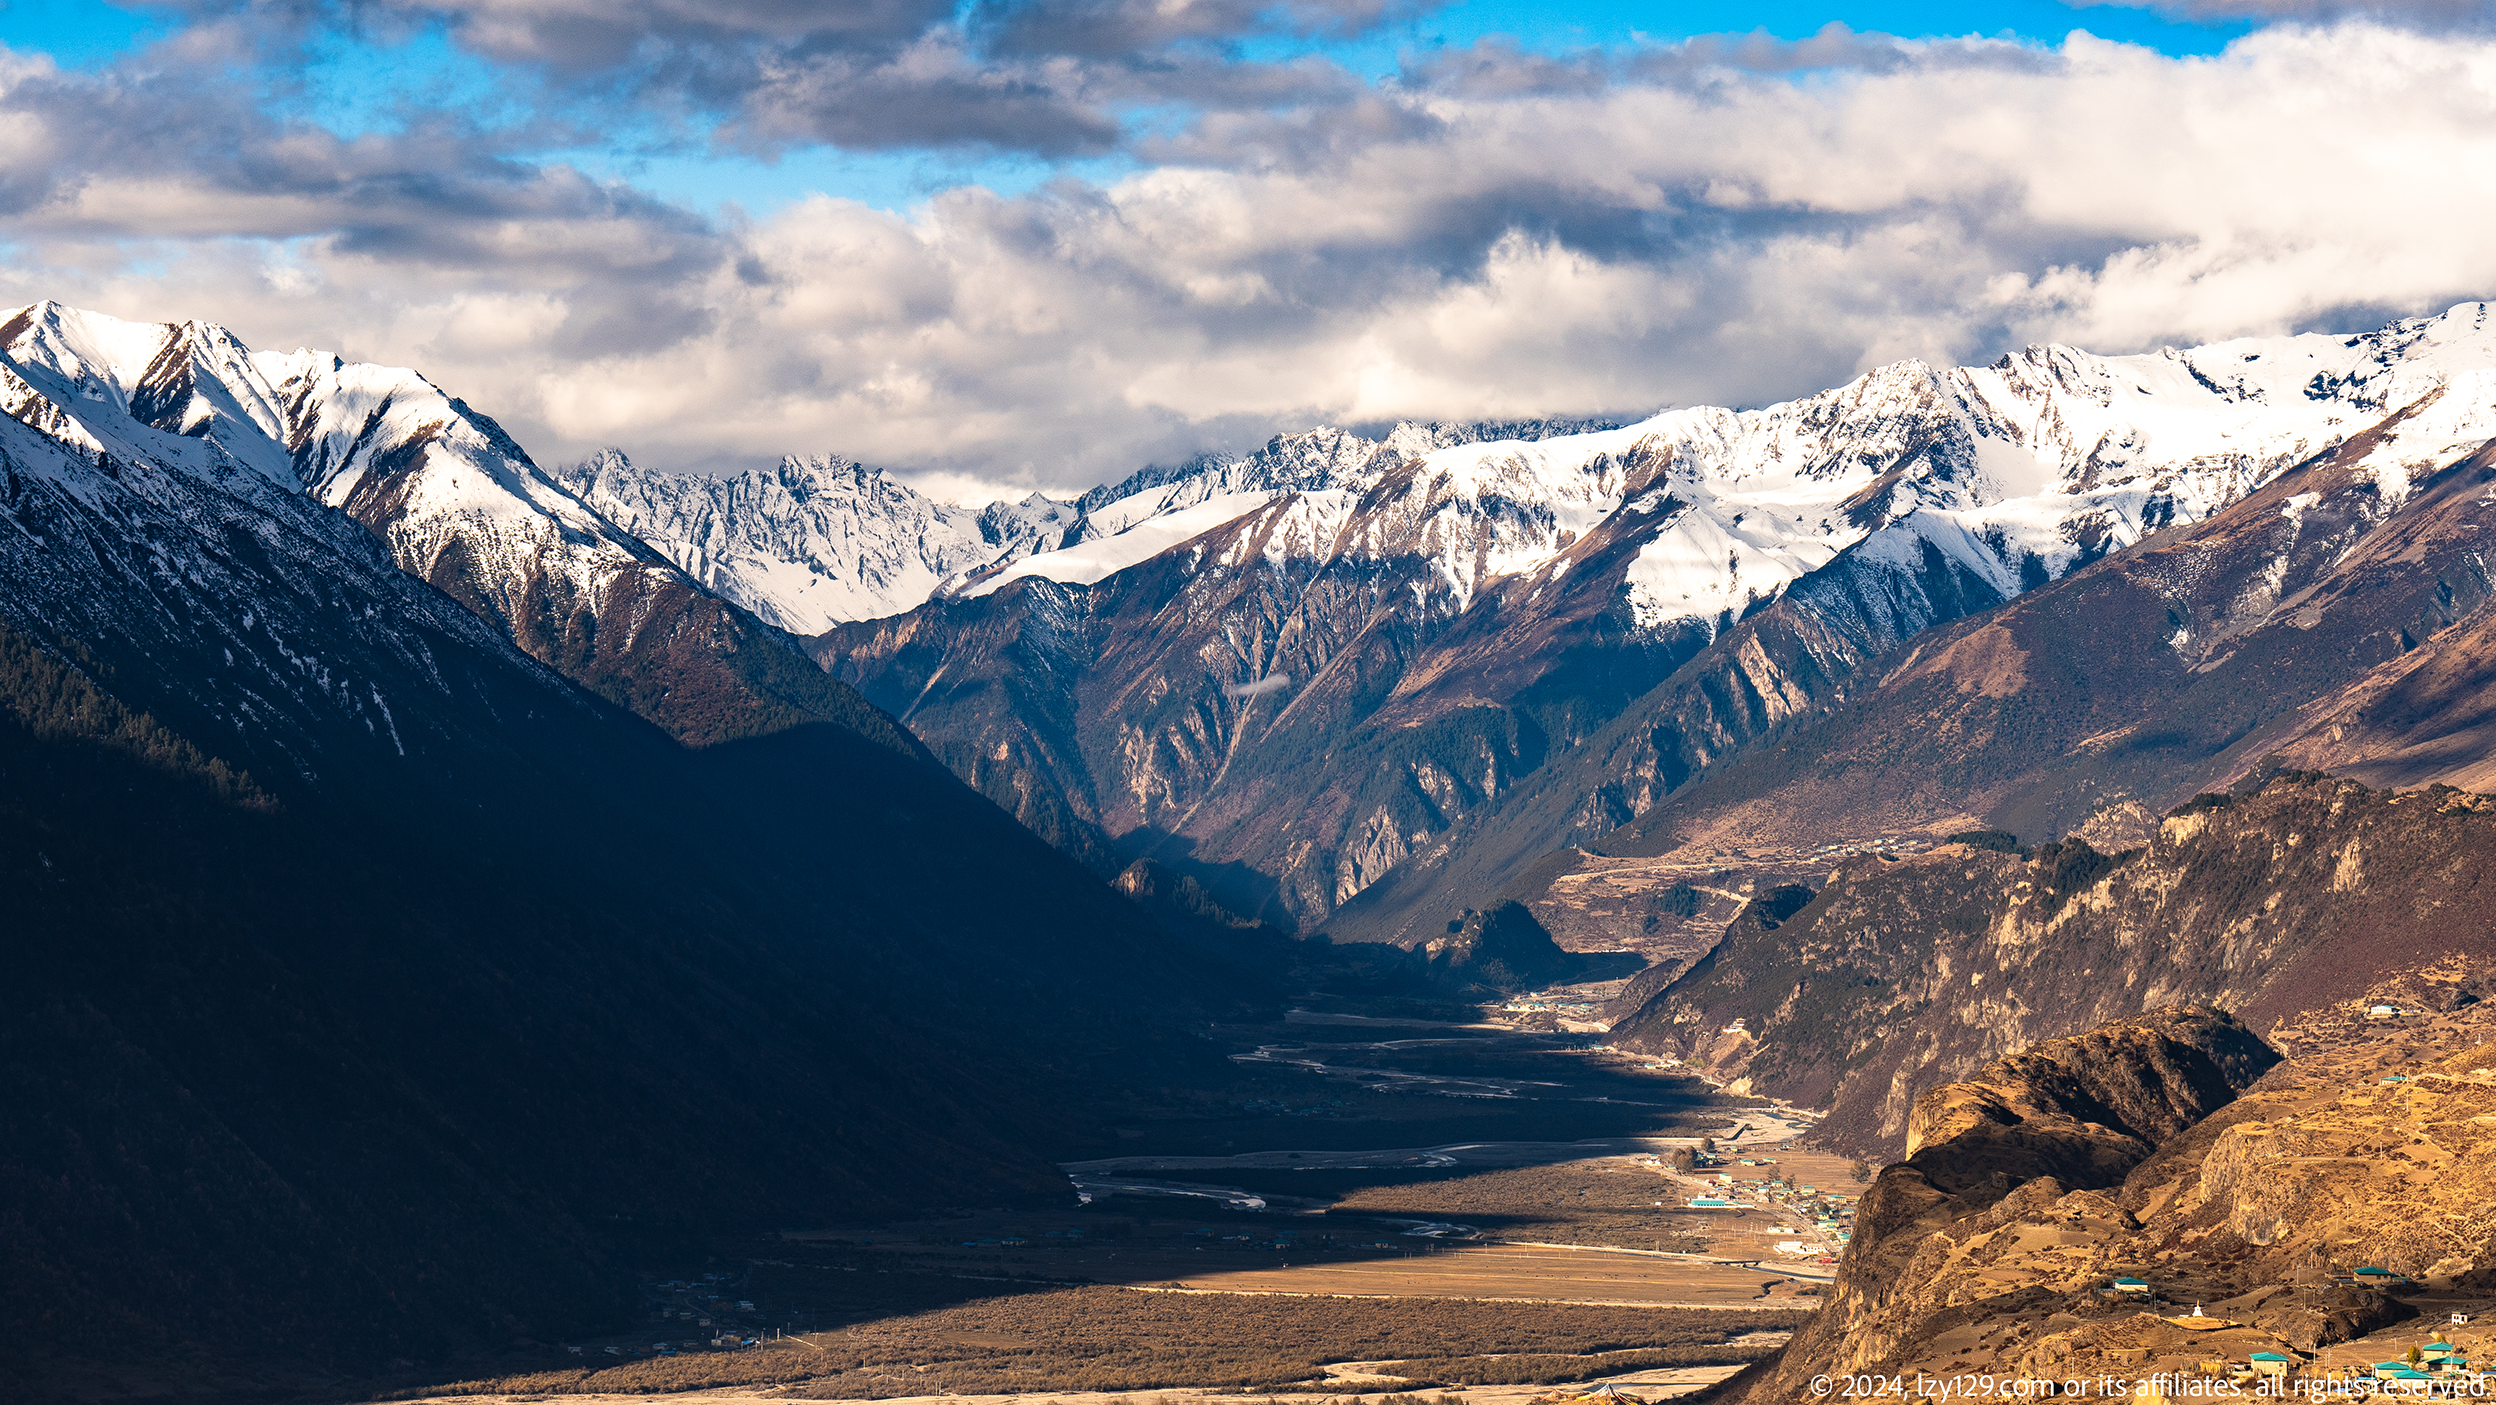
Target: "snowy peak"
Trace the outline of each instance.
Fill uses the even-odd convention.
[[[213,474],[256,470],[280,486],[294,487],[282,449],[271,445],[249,417],[254,409],[266,411],[265,397],[247,384],[238,393],[218,385],[205,406],[189,391],[189,368],[196,359],[233,359],[242,349],[215,326],[132,323],[47,302],[16,310],[0,320],[0,358],[6,361],[6,412],[74,454],[91,459],[166,462]],[[219,413],[241,419],[242,435],[212,436],[211,423]],[[239,450],[218,441],[220,437],[242,440]]]
[[[146,420],[154,417],[134,413],[138,389],[179,337],[181,329],[168,324],[131,322],[67,307],[47,300],[18,310],[0,323],[0,344],[22,372],[43,385],[47,393],[69,402],[88,402],[113,413]]]
[[[397,760],[454,736],[467,690],[483,676],[547,679],[486,622],[405,574],[365,527],[311,500],[293,480],[284,451],[252,423],[270,402],[253,397],[245,350],[212,326],[126,323],[43,304],[0,318],[0,541],[0,621],[75,640],[154,698],[164,717],[271,777]],[[223,368],[238,384],[189,367]]]
[[[2361,334],[2256,338],[2104,358],[2066,346],[2033,346],[1982,368],[1941,369],[1913,360],[1881,367],[1827,392],[1751,411],[1696,406],[1623,427],[1400,425],[1377,441],[1331,427],[1276,438],[1256,453],[1146,471],[1080,499],[1084,519],[1059,550],[1032,555],[963,592],[982,595],[1024,576],[1088,585],[1269,508],[1305,522],[1285,539],[1328,543],[1309,564],[1424,559],[1432,564],[1412,603],[1426,612],[1463,609],[1490,580],[1564,567],[1570,546],[1620,513],[1606,540],[1645,540],[1617,583],[1642,627],[1725,623],[1850,549],[1891,555],[1940,550],[2014,592],[2172,524],[2200,520],[2301,461],[2441,387],[2496,378],[2496,338],[2483,303]],[[2496,434],[2489,395],[2475,391],[2435,420],[2452,444]]]
[[[2,488],[15,493],[21,462],[102,516],[138,485],[168,504],[189,495],[283,509],[364,544],[379,539],[396,570],[424,581],[531,656],[696,746],[811,722],[852,718],[856,701],[804,663],[787,638],[751,619],[547,473],[496,422],[411,369],[351,363],[319,352],[255,353],[212,324],[137,324],[45,303],[0,318],[0,397],[19,429],[42,435],[54,453],[12,457]],[[869,728],[877,745],[909,748],[905,736]],[[176,505],[165,512],[205,521],[206,509]],[[786,503],[804,495],[773,483]]]
[[[30,387],[77,424],[88,448],[197,464],[207,456],[245,466],[354,515],[402,549],[402,562],[421,576],[454,534],[448,522],[490,526],[503,551],[588,547],[631,559],[649,559],[648,553],[551,483],[499,426],[411,370],[350,363],[317,352],[255,353],[215,323],[137,323],[44,301],[0,320],[0,349]]]
[[[975,510],[935,501],[856,462],[835,457],[786,458],[773,468],[720,478],[641,471],[620,450],[610,449],[559,475],[564,486],[713,591],[792,633],[815,634],[847,621],[901,613],[925,601],[951,582],[1057,543],[1078,518],[1074,507],[1038,496]]]
[[[220,325],[195,321],[178,324],[129,322],[44,301],[18,311],[0,323],[0,351],[56,404],[109,426],[103,433],[137,448],[164,451],[170,446],[132,429],[215,444],[233,458],[287,484],[294,480],[283,446],[286,419],[252,353]]]
[[[1060,550],[1031,557],[968,583],[959,594],[983,596],[1027,575],[1073,584],[1090,584],[1288,497],[1287,517],[1261,536],[1259,554],[1284,553],[1311,560],[1332,559],[1337,536],[1356,522],[1355,509],[1412,463],[1437,451],[1487,445],[1508,448],[1616,429],[1604,422],[1546,420],[1511,423],[1452,424],[1403,422],[1376,440],[1332,425],[1276,437],[1248,456],[1206,455],[1180,466],[1147,468],[1115,485],[1090,490],[1075,502],[1083,515]],[[1373,551],[1436,551],[1420,521],[1430,510],[1417,502],[1390,521],[1360,522]],[[1473,492],[1439,472],[1420,485],[1421,500],[1444,508]],[[1463,571],[1466,591],[1475,571]],[[1308,544],[1287,549],[1276,542]]]

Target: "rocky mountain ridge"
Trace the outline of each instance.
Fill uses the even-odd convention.
[[[795,657],[784,636],[722,599],[548,475],[493,420],[411,370],[345,362],[319,352],[253,352],[218,325],[132,323],[47,302],[0,317],[0,411],[97,475],[174,473],[268,502],[271,491],[343,513],[383,543],[397,568],[450,596],[536,659],[693,744],[709,744],[854,711],[854,701]]]
[[[1032,557],[910,615],[844,626],[813,643],[818,659],[911,724],[964,777],[1038,828],[1084,847],[1190,864],[1228,906],[1351,937],[1418,942],[1446,920],[1451,896],[1487,896],[1552,847],[1645,816],[1705,769],[1845,697],[1854,672],[1923,630],[2018,596],[2159,533],[2186,529],[2396,414],[2439,406],[2396,433],[2399,466],[2466,456],[2496,430],[2486,309],[2469,306],[2365,336],[2277,338],[2121,359],[2039,347],[1983,369],[1888,366],[1836,391],[1759,411],[1681,410],[1611,431],[1406,452],[1317,434],[1294,441],[1289,473],[1176,479],[1095,510],[1112,534]],[[2371,462],[2348,466],[2388,503],[2407,494]],[[1315,798],[1305,823],[1272,824],[1279,795]]]
[[[1931,841],[1986,826],[2037,838],[2079,833],[2106,850],[2143,842],[2165,810],[2194,795],[2287,768],[2337,771],[2384,785],[2476,784],[2484,768],[2491,583],[2484,542],[2496,526],[2495,470],[2469,397],[2489,390],[2459,378],[2197,524],[2176,527],[2017,599],[1935,627],[1876,656],[1793,612],[1794,594],[1736,628],[1737,650],[1710,656],[1640,702],[1439,859],[1367,897],[1342,919],[1390,933],[1427,929],[1439,887],[1543,902],[1553,883],[1587,865],[1562,847],[1573,841],[1615,868],[1634,860],[1660,886],[1722,868],[1784,882],[1834,846]],[[1621,795],[1650,808],[1609,834],[1601,823],[1632,807]]]
[[[711,590],[793,635],[816,635],[840,623],[900,613],[979,574],[1061,545],[1083,519],[1078,507],[1037,494],[972,510],[933,500],[857,462],[825,457],[787,457],[777,467],[725,477],[640,472],[620,450],[610,449],[554,476],[558,482]]]
[[[2379,988],[2397,988],[2423,1007],[2478,999],[2454,982],[2453,962],[2478,972],[2496,958],[2496,933],[2485,921],[2496,864],[2496,799],[2452,790],[2374,792],[2355,782],[2297,772],[2241,797],[2212,796],[2165,818],[2145,847],[2109,856],[2076,839],[2019,853],[1952,843],[1910,857],[1846,859],[1816,892],[1797,885],[1762,894],[1707,954],[1611,1029],[1614,1045],[1682,1059],[1745,1090],[1829,1109],[1822,1135],[1867,1155],[1892,1155],[1911,1130],[1918,1096],[2023,1047],[2173,1003],[2201,1002],[2233,1009],[2264,1034]]]

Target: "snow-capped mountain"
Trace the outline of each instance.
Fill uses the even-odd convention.
[[[0,619],[45,639],[67,636],[91,651],[169,725],[270,778],[319,774],[470,740],[499,697],[555,681],[490,624],[402,571],[376,535],[307,494],[298,483],[284,436],[286,406],[249,354],[215,328],[132,325],[43,304],[0,321],[0,580]]]
[[[787,457],[774,468],[721,477],[643,470],[613,447],[554,476],[563,487],[716,593],[793,634],[817,634],[843,623],[898,615],[937,596],[983,595],[1022,575],[1017,565],[1038,552],[1060,552],[1047,571],[1053,579],[1099,578],[1284,492],[1326,489],[1355,479],[1382,452],[1397,460],[1448,445],[1583,431],[1585,421],[1466,426],[1402,425],[1375,441],[1332,428],[1278,438],[1256,454],[1207,454],[1183,465],[1151,468],[1064,502],[1037,493],[972,509],[933,499],[858,462],[831,457]]]
[[[695,743],[725,740],[854,706],[781,633],[813,631],[816,661],[907,720],[963,776],[1061,845],[1102,859],[1113,836],[1164,836],[1248,891],[1225,901],[1316,922],[1491,808],[1556,756],[1632,713],[1655,724],[1567,821],[1577,834],[1632,818],[1692,775],[1841,688],[1847,674],[1918,630],[2020,594],[2157,531],[2203,520],[2278,474],[2409,408],[2392,477],[2496,433],[2496,340],[2479,303],[2361,335],[2263,338],[2117,358],[2039,346],[1975,369],[1893,364],[1829,392],[1758,410],[1682,408],[1630,425],[1400,426],[1376,438],[1329,427],[1277,438],[1256,452],[1148,470],[1065,503],[1038,497],[973,511],[935,502],[854,463],[815,459],[721,480],[643,472],[617,453],[550,475],[493,421],[416,373],[306,352],[254,352],[213,324],[135,324],[41,303],[0,321],[11,417],[92,472],[171,473],[159,513],[202,484],[342,511],[381,541],[399,568],[441,589],[533,657]],[[1714,676],[1711,648],[1777,656],[1775,669],[1722,673],[1722,695],[1664,705],[1647,697],[1674,677]],[[1776,606],[1774,639],[1736,627]]]
[[[350,363],[316,352],[252,352],[216,324],[138,324],[44,302],[23,310],[0,327],[0,346],[21,373],[58,399],[157,431],[212,444],[231,458],[374,527],[409,572],[429,579],[444,572],[446,556],[465,558],[451,570],[485,593],[507,619],[519,605],[522,582],[548,580],[567,591],[589,593],[607,571],[651,562],[653,554],[548,479],[498,425],[411,370]]]
[[[0,320],[0,351],[14,371],[10,414],[89,462],[179,468],[230,482],[240,472],[313,505],[340,510],[380,539],[399,568],[447,593],[534,657],[694,743],[722,740],[845,706],[771,631],[713,596],[690,576],[541,470],[499,425],[412,370],[351,363],[316,351],[254,352],[214,323],[137,323],[42,302]]]
[[[645,472],[634,467],[622,450],[609,449],[557,476],[562,485],[713,591],[773,624],[798,634],[817,634],[839,623],[901,613],[973,575],[1059,544],[1081,515],[1075,506],[1036,495],[974,509],[938,502],[851,460],[788,457],[774,468],[725,477]]]
[[[1620,824],[1708,763],[1839,687],[1845,674],[1923,627],[2005,600],[2161,530],[2201,520],[2287,469],[2433,395],[2438,408],[2404,429],[2401,465],[2443,463],[2496,432],[2496,339],[2483,304],[2358,335],[2261,338],[2120,358],[2038,346],[1980,368],[1884,367],[1836,390],[1755,411],[1691,408],[1600,431],[1464,444],[1379,443],[1328,429],[1278,440],[1251,461],[1212,462],[1094,504],[1071,545],[1027,557],[897,621],[837,629],[816,646],[828,667],[907,719],[961,773],[1016,812],[1071,816],[1135,843],[1182,842],[1243,912],[1265,906],[1311,924],[1501,800],[1522,778],[1618,717],[1758,611],[1794,595],[1784,643],[1796,656],[1764,696],[1739,679],[1703,721],[1677,710],[1657,726],[1700,728],[1649,748],[1650,775],[1580,814],[1576,824]]]
[[[2011,590],[2166,525],[2197,520],[2448,378],[2487,368],[2496,351],[2481,303],[2367,334],[2244,339],[2188,350],[2107,359],[2062,346],[2032,347],[1986,367],[1937,370],[1913,360],[1884,367],[1836,390],[1755,411],[1694,407],[1619,428],[1522,440],[1437,444],[1411,425],[1375,443],[1330,428],[1278,440],[1252,459],[1221,461],[1087,509],[1083,528],[1065,550],[1031,556],[966,591],[980,594],[1023,576],[1086,584],[1295,493],[1311,540],[1371,554],[1426,536],[1437,556],[1437,582],[1461,608],[1483,581],[1550,563],[1596,523],[1645,496],[1650,513],[1672,498],[1671,516],[1627,572],[1623,590],[1643,625],[1737,614],[1911,513],[1927,517],[1923,532]],[[1405,527],[1333,541],[1354,501],[1382,489],[1404,502]],[[1660,477],[1625,476],[1623,464],[1669,461]]]
[[[1601,422],[1550,420],[1461,424],[1399,423],[1376,441],[1332,426],[1276,437],[1249,455],[1209,454],[1181,466],[1145,469],[1118,484],[1096,488],[1075,501],[1081,515],[1058,549],[1034,566],[1024,556],[944,590],[943,594],[976,597],[1028,576],[1087,584],[1286,496],[1307,495],[1309,512],[1296,526],[1302,535],[1329,533],[1350,498],[1400,464],[1436,450],[1487,443],[1526,443],[1572,437],[1586,438],[1617,426]]]

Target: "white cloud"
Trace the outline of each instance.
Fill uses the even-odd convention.
[[[2174,59],[2077,35],[2051,53],[2000,45],[1872,46],[1854,66],[1783,75],[1654,53],[1601,74],[1483,50],[1455,77],[1309,110],[1219,116],[1157,150],[1163,164],[1109,186],[1062,184],[1023,199],[952,190],[905,218],[829,197],[711,227],[558,171],[473,177],[475,195],[427,203],[381,173],[383,154],[321,156],[346,176],[260,193],[177,169],[88,172],[72,194],[20,212],[0,291],[95,300],[122,314],[215,316],[261,344],[309,343],[419,365],[555,458],[610,441],[661,464],[832,450],[941,476],[954,494],[1079,486],[1158,458],[1312,422],[1626,411],[1700,401],[1755,403],[1815,389],[1887,359],[1981,357],[2035,339],[2111,351],[2431,309],[2496,287],[2496,43],[2351,25],[2262,31],[2213,58]],[[213,237],[220,218],[246,236],[283,224],[284,243]],[[144,237],[157,207],[180,237],[115,243]]]

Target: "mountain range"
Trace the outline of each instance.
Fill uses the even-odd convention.
[[[1483,833],[1443,874],[1538,903],[1600,867],[1626,887],[1661,886],[1718,870],[1804,878],[1840,845],[1909,838],[1922,843],[1983,826],[2044,840],[2074,834],[2110,853],[2149,841],[2167,811],[2200,793],[2251,785],[2280,770],[2328,771],[2381,785],[2483,784],[2490,695],[2485,639],[2492,588],[2483,542],[2496,525],[2496,470],[2484,420],[2493,389],[2483,373],[2457,370],[2336,447],[2300,462],[2202,522],[2173,528],[2013,601],[1918,634],[1848,681],[1807,686],[1802,655],[1767,645],[1795,622],[1785,606],[1763,614],[1744,660],[1679,680],[1657,712],[1626,716],[1580,757],[1575,781],[1592,788],[1606,773],[1638,775],[1744,678],[1795,706],[1748,732],[1749,745],[1617,829],[1561,850],[1558,814],[1575,798],[1565,785],[1506,816],[1504,833]],[[1433,910],[1376,902],[1379,918],[1418,926]]]
[[[1149,858],[1249,919],[1347,938],[1419,942],[1574,846],[1652,853],[1729,784],[1727,762],[1863,693],[1858,671],[1932,630],[2062,581],[2150,569],[2159,635],[2077,643],[2090,716],[2144,697],[2134,675],[2170,656],[2224,712],[2293,696],[2298,718],[2261,717],[2268,750],[2309,768],[2373,757],[2375,780],[2457,778],[2436,747],[2475,758],[2484,650],[2458,649],[2436,665],[2410,648],[2485,599],[2484,571],[2414,571],[2433,600],[2348,587],[2358,566],[2336,554],[2388,518],[2443,514],[2426,551],[2464,553],[2480,509],[2456,477],[2414,504],[2411,480],[2448,467],[2496,431],[2486,307],[2473,304],[2358,335],[2257,338],[2121,358],[2036,346],[1981,368],[1887,365],[1833,391],[1757,410],[1679,409],[1632,424],[1401,425],[1374,436],[1324,428],[1137,474],[1075,497],[952,507],[850,461],[820,456],[721,479],[642,470],[617,450],[549,472],[488,418],[413,373],[247,349],[217,327],[152,328],[38,304],[0,327],[22,374],[202,446],[366,525],[402,569],[444,590],[535,658],[693,745],[838,711],[789,644],[905,725],[955,774],[1102,877]],[[1996,824],[2061,832],[2129,802],[2154,811],[2205,755],[2241,743],[2108,716],[2074,743],[2126,775],[2070,777],[2056,799],[1925,784],[1931,805],[1816,799],[1802,810],[1860,835]],[[2264,614],[2328,567],[2370,618],[2367,643],[2310,664],[2290,689],[2239,687],[2249,632],[2305,659],[2342,633]],[[1994,706],[2034,711],[2034,681],[1974,689]],[[1932,647],[1892,692],[1978,651]],[[2227,570],[2213,570],[2220,518],[2234,531]],[[2267,550],[2283,522],[2302,546]]]
[[[716,479],[643,470],[618,451],[547,469],[491,418],[414,371],[251,349],[212,323],[140,324],[42,302],[0,318],[0,846],[24,976],[0,993],[9,1096],[0,1100],[0,1320],[29,1352],[218,1343],[349,1360],[431,1355],[613,1319],[628,1266],[776,1222],[1063,1198],[1050,1153],[1101,1144],[1119,1091],[1211,1080],[1207,1018],[1274,1005],[1325,936],[1487,990],[1589,969],[1549,935],[1618,939],[1586,894],[1699,934],[1621,992],[1612,1042],[1830,1112],[1829,1136],[1872,1156],[1914,1137],[1916,1098],[2018,1050],[2181,999],[2230,1005],[2271,1031],[2371,991],[2470,999],[2484,853],[2492,728],[2486,535],[2496,524],[2496,335],[2479,303],[2357,335],[2251,339],[2122,358],[2037,346],[1981,368],[1881,367],[1834,391],[1759,409],[1678,408],[1643,420],[1313,429],[1057,498],[957,508],[836,456]]]
[[[1979,369],[1889,365],[1831,392],[1755,411],[1684,409],[1613,429],[1459,433],[1408,425],[1374,441],[1331,429],[1281,438],[1245,460],[1198,467],[1088,509],[1084,541],[1028,556],[901,615],[839,625],[808,645],[828,669],[907,722],[958,775],[1097,867],[1141,856],[1188,870],[1232,908],[1334,936],[1415,943],[1570,843],[1601,846],[1725,761],[1861,692],[1858,671],[1930,629],[2185,537],[2241,505],[2234,522],[2305,524],[2283,571],[2318,570],[2388,514],[2477,513],[2466,493],[2436,509],[2410,494],[2496,433],[2486,307],[2474,304],[2362,335],[2260,338],[2124,358],[2039,346]],[[2114,671],[2224,647],[2297,584],[2273,597],[2245,589],[2197,607],[2230,623],[2105,644]],[[1791,810],[1862,831],[1964,827],[1974,806],[1908,820],[1877,807]],[[2468,674],[2380,677],[2369,687],[2411,710],[2470,691]],[[2098,803],[1998,808],[2024,825],[2083,822]],[[2467,614],[2484,591],[2437,565],[2445,618]],[[2174,576],[2158,599],[2219,586],[2207,572]],[[2369,450],[2315,467],[2361,437]],[[2248,537],[2248,571],[2270,569]]]

